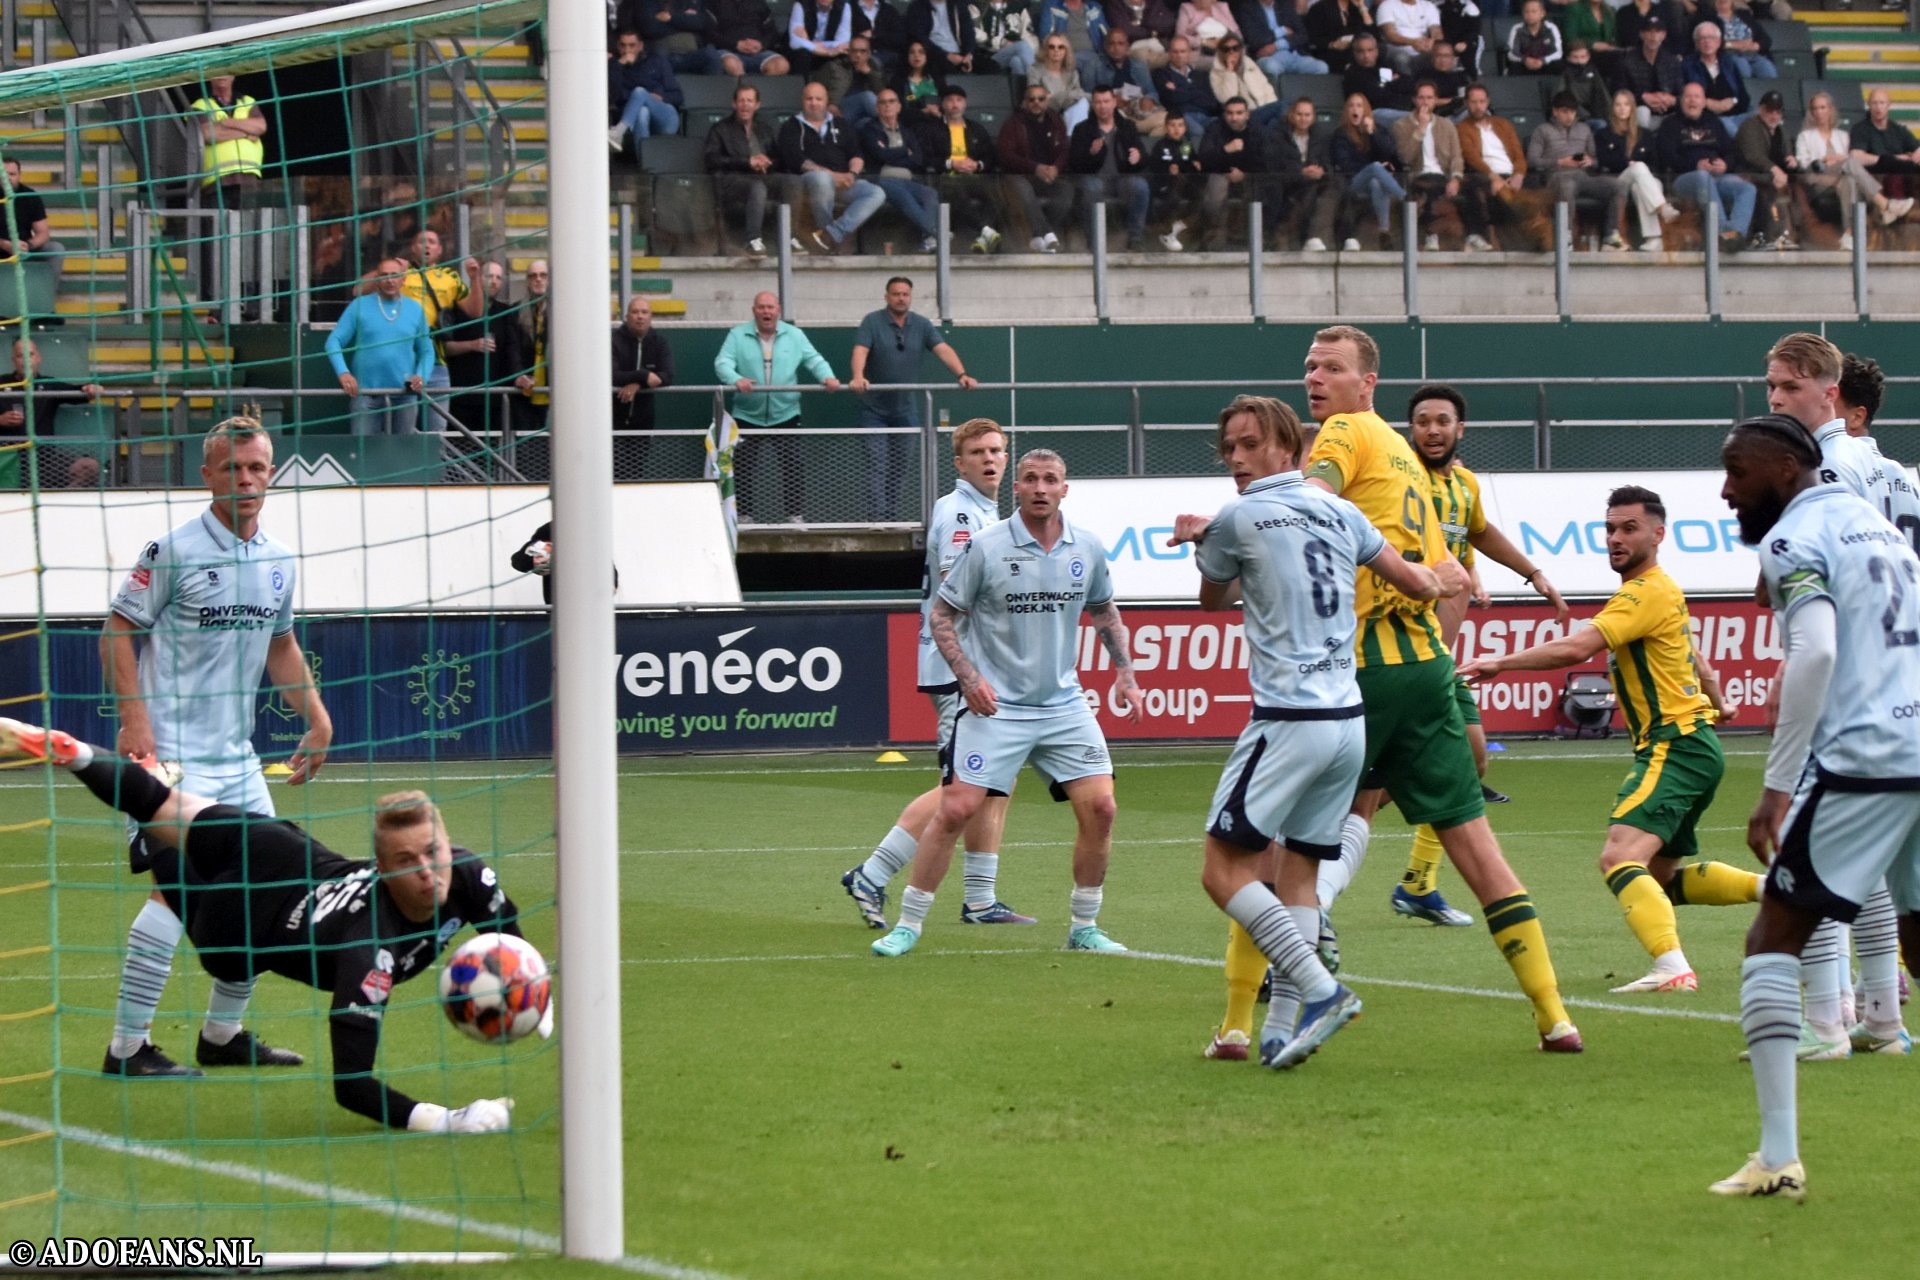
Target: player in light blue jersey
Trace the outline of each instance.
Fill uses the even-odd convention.
[[[1761,796],[1748,822],[1748,844],[1770,866],[1758,916],[1748,935],[1742,975],[1742,1017],[1761,1114],[1761,1147],[1738,1172],[1711,1187],[1725,1196],[1804,1196],[1805,1174],[1799,1159],[1795,1096],[1800,1005],[1800,954],[1824,916],[1850,922],[1884,876],[1909,948],[1920,947],[1920,742],[1920,562],[1903,536],[1863,499],[1819,480],[1820,455],[1795,418],[1771,415],[1737,424],[1723,448],[1724,497],[1738,518],[1742,540],[1759,549],[1763,581],[1780,619],[1786,656],[1780,674],[1779,714]]]
[[[1903,468],[1885,459],[1864,431],[1851,428],[1840,395],[1847,359],[1834,344],[1816,334],[1801,332],[1782,337],[1768,352],[1767,377],[1770,409],[1797,419],[1811,434],[1821,458],[1817,474],[1822,483],[1836,484],[1862,498],[1897,525],[1905,518],[1910,539],[1920,527],[1920,509],[1914,509],[1912,486]],[[1857,1022],[1853,987],[1847,976],[1852,929],[1835,920],[1822,925],[1801,955],[1806,996],[1800,1055],[1806,1061],[1843,1060],[1851,1056],[1854,1040],[1874,1052],[1907,1052],[1905,1034],[1873,1037]],[[1891,1022],[1884,1004],[1875,1020],[1890,1030],[1897,1024],[1898,949],[1892,902],[1884,893],[1872,894],[1858,921],[1863,989],[1871,985],[1878,999],[1895,992]]]
[[[1361,1010],[1357,996],[1333,978],[1314,951],[1319,932],[1317,885],[1320,862],[1339,857],[1342,826],[1359,781],[1365,748],[1364,709],[1354,674],[1355,580],[1361,565],[1415,599],[1432,600],[1441,594],[1435,572],[1404,560],[1352,504],[1304,482],[1298,468],[1304,433],[1293,411],[1275,398],[1239,396],[1219,416],[1217,443],[1240,494],[1212,518],[1185,514],[1175,519],[1172,543],[1196,543],[1202,609],[1221,610],[1239,601],[1244,613],[1253,701],[1252,719],[1235,744],[1213,798],[1204,847],[1203,885],[1215,901],[1302,997],[1296,1026],[1277,1026],[1272,1004],[1261,1042],[1261,1063],[1280,1069],[1297,1065]]]
[[[1912,1039],[1904,1027],[1901,1008],[1906,996],[1906,983],[1901,972],[1896,913],[1884,884],[1871,895],[1851,929],[1859,973],[1854,1002],[1859,1018],[1847,1017],[1850,1047],[1855,1052],[1902,1055],[1912,1053]],[[1920,494],[1905,464],[1885,457],[1870,431],[1884,401],[1885,377],[1875,360],[1850,353],[1843,356],[1842,372],[1836,388],[1836,408],[1849,436],[1868,446],[1878,458],[1884,480],[1884,487],[1870,499],[1920,554]]]
[[[1127,632],[1114,601],[1105,549],[1095,536],[1068,523],[1059,508],[1068,491],[1065,462],[1052,450],[1029,450],[1015,468],[1016,514],[973,537],[937,593],[930,624],[939,652],[949,665],[967,705],[955,725],[939,803],[918,844],[897,926],[871,948],[877,956],[901,956],[915,946],[959,834],[992,795],[1009,793],[1020,768],[1030,760],[1064,792],[1077,821],[1067,947],[1072,950],[1123,951],[1098,925],[1116,808],[1109,750],[1077,676],[1078,621],[1083,609],[1113,660],[1116,692],[1138,722],[1144,701],[1133,672]]]
[[[934,595],[974,536],[999,520],[996,497],[1006,465],[1005,434],[992,419],[974,418],[954,428],[952,442],[956,475],[955,489],[936,503],[927,529],[916,687],[931,697],[937,718],[936,741],[944,761],[961,701],[957,680],[935,646],[930,625]],[[912,801],[865,862],[847,871],[839,881],[870,928],[886,929],[886,890],[891,880],[912,858],[920,836],[939,803],[940,786],[933,787]],[[1009,796],[993,796],[983,805],[964,833],[962,924],[1032,924],[1035,918],[1018,913],[997,898],[998,853]]]
[[[296,565],[293,553],[260,530],[260,515],[273,473],[272,441],[253,418],[237,417],[218,424],[205,438],[201,474],[212,498],[209,509],[148,544],[113,600],[99,645],[106,681],[119,706],[118,750],[129,758],[179,769],[178,785],[244,812],[273,816],[275,809],[251,741],[263,669],[308,725],[291,763],[291,784],[303,784],[321,767],[331,740],[332,726],[292,627]],[[186,1076],[201,1073],[172,1061],[147,1039],[184,928],[180,919],[156,890],[131,924],[112,1041],[102,1070],[118,1076]],[[301,1055],[267,1045],[241,1026],[252,983],[215,981],[195,1058],[203,1065],[300,1065]],[[136,826],[129,833],[129,862],[135,873],[150,870],[157,852]]]

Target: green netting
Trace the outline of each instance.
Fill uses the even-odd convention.
[[[532,0],[506,2],[356,6],[272,26],[0,75],[0,156],[20,164],[0,217],[0,236],[31,245],[42,205],[51,241],[0,261],[0,360],[11,343],[21,359],[0,401],[0,715],[58,726],[111,750],[141,741],[102,667],[101,628],[116,591],[161,592],[215,640],[208,659],[172,658],[141,636],[142,701],[154,722],[199,723],[216,703],[240,703],[264,766],[297,756],[309,727],[298,693],[263,687],[260,663],[237,652],[252,628],[280,626],[253,591],[291,599],[294,640],[333,720],[327,766],[308,786],[268,783],[276,810],[349,859],[370,856],[376,797],[420,787],[441,806],[452,841],[483,856],[518,905],[528,939],[554,956],[549,632],[538,585],[508,560],[546,518],[543,310],[526,281],[546,242],[545,85],[528,45]],[[435,962],[385,1000],[378,1078],[418,1099],[457,1107],[479,1098],[516,1097],[510,1132],[461,1138],[386,1129],[336,1104],[327,991],[263,973],[243,1021],[265,1041],[303,1053],[304,1067],[210,1069],[203,1079],[126,1082],[101,1072],[123,1005],[123,957],[153,881],[129,871],[124,820],[63,770],[0,767],[0,1211],[14,1236],[246,1237],[262,1252],[553,1249],[559,1221],[556,1057],[538,1038],[503,1047],[468,1041],[441,1015]],[[417,249],[423,231],[436,235],[456,273],[407,286],[438,291],[433,361],[462,356],[459,395],[430,388],[414,432],[359,434],[325,345],[383,257]],[[141,568],[144,549],[211,510],[202,470],[207,429],[238,414],[263,424],[278,468],[259,525],[287,554],[251,544],[179,552],[170,568]],[[150,1034],[175,1060],[191,1063],[213,987],[194,945],[181,943]],[[211,80],[225,75],[267,124],[256,178],[203,138]],[[192,787],[212,791],[248,769],[208,735],[163,732]],[[463,255],[498,264],[504,281],[491,310],[474,318],[461,305]],[[376,331],[342,353],[350,369],[378,366],[386,339]],[[437,945],[445,913],[393,948]],[[277,890],[319,911],[310,876]],[[226,954],[260,956],[259,937]]]

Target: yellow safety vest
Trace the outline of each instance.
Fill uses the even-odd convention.
[[[260,178],[264,155],[263,143],[256,137],[244,137],[218,142],[205,142],[203,150],[203,185],[212,186],[231,173]],[[240,96],[229,110],[211,98],[202,98],[193,104],[193,109],[205,111],[213,121],[250,118],[257,103],[251,96]]]

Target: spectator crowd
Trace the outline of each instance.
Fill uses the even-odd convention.
[[[793,252],[822,255],[936,248],[944,203],[955,242],[983,255],[1010,244],[1052,253],[1093,232],[1096,207],[1111,205],[1108,224],[1131,250],[1220,246],[1236,235],[1247,202],[1262,204],[1262,244],[1316,251],[1394,246],[1402,228],[1396,205],[1413,202],[1423,249],[1541,248],[1554,201],[1572,204],[1607,249],[1663,249],[1676,218],[1717,208],[1724,249],[1795,248],[1810,236],[1846,247],[1856,202],[1886,227],[1909,216],[1920,145],[1876,90],[1861,120],[1843,121],[1825,92],[1786,105],[1766,21],[1786,14],[1769,0],[1523,0],[1509,17],[1506,0],[1078,0],[796,0],[782,26],[765,0],[666,0],[610,5],[608,144],[650,168],[648,140],[685,131],[713,185],[722,251],[767,255],[769,202],[794,206]],[[686,77],[736,77],[730,108],[689,109]],[[772,93],[782,75],[799,78],[798,94]]]

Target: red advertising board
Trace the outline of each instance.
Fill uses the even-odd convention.
[[[1247,647],[1239,613],[1209,613],[1194,609],[1126,609],[1137,676],[1147,699],[1147,715],[1138,726],[1120,717],[1110,699],[1113,680],[1110,660],[1084,620],[1080,629],[1079,676],[1095,703],[1102,729],[1112,738],[1223,740],[1236,736],[1248,720]],[[1690,605],[1697,641],[1721,677],[1734,724],[1756,724],[1781,653],[1774,614],[1747,601],[1706,602]],[[1491,734],[1545,733],[1554,727],[1566,672],[1504,674],[1477,691],[1483,722]],[[935,723],[928,699],[916,691],[918,615],[897,613],[888,618],[891,739],[903,743],[931,743]],[[1565,634],[1546,605],[1499,605],[1471,611],[1456,647],[1462,657],[1506,655]],[[1575,605],[1569,626],[1596,614],[1598,605]],[[1604,659],[1580,670],[1604,670]]]

